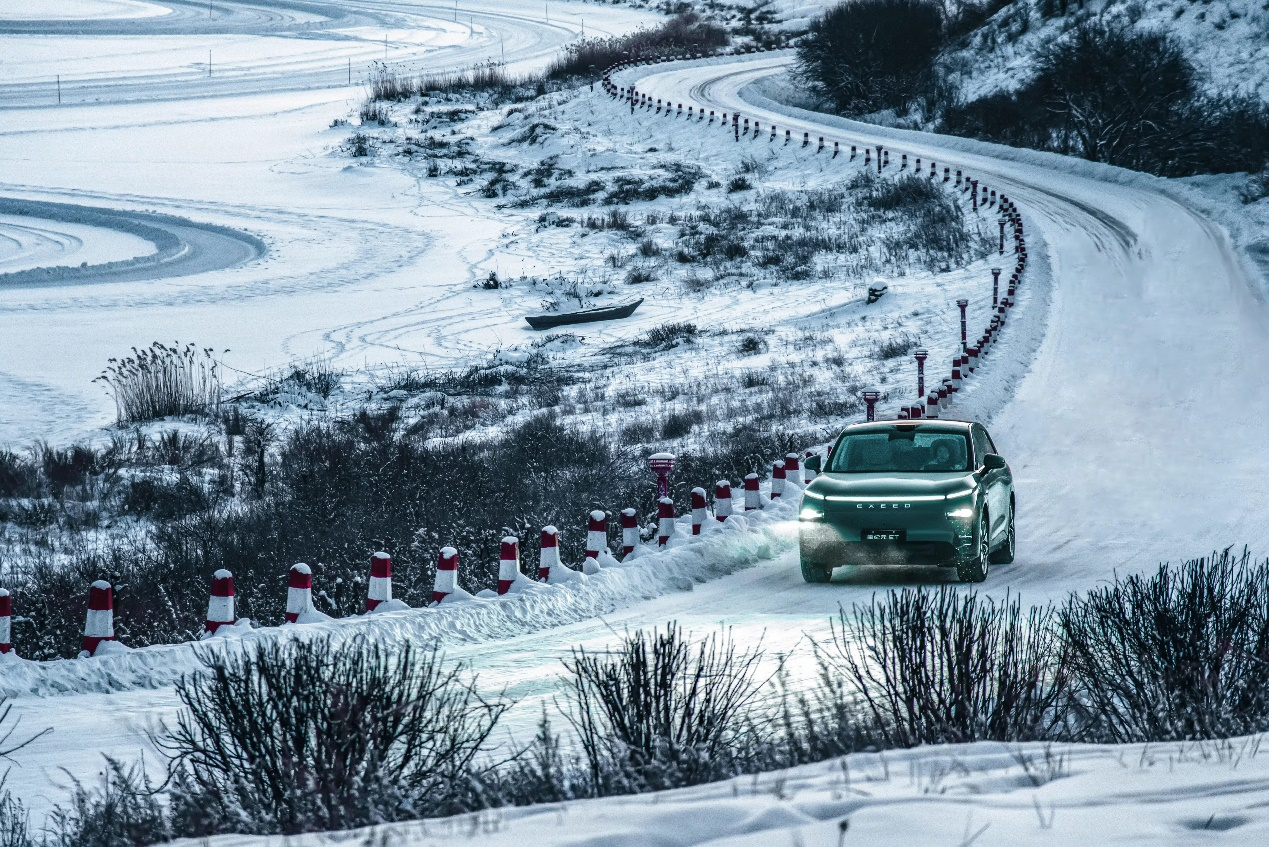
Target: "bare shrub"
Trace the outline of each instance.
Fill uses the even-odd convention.
[[[181,348],[175,344],[170,348],[156,341],[150,348],[139,350],[132,348],[133,355],[122,360],[111,359],[108,368],[94,381],[101,381],[116,401],[118,423],[140,422],[187,414],[218,414],[221,400],[221,380],[218,361],[210,348],[199,349],[191,344]]]
[[[411,79],[397,69],[380,62],[375,62],[369,78],[369,99],[373,101],[396,101],[405,100],[417,93],[417,81]]]
[[[547,77],[560,78],[578,76],[595,77],[615,62],[667,56],[708,55],[727,45],[730,39],[725,29],[705,21],[696,12],[685,12],[658,27],[640,30],[624,36],[586,39],[569,46],[562,55],[548,66]]]
[[[594,795],[620,794],[696,784],[732,775],[743,765],[743,752],[753,746],[743,738],[750,731],[761,680],[756,679],[759,652],[738,650],[729,637],[715,634],[694,643],[675,624],[668,624],[665,630],[627,636],[613,653],[597,654],[578,648],[565,660],[568,710],[565,714],[575,729],[585,756]]]
[[[173,798],[173,817],[186,834],[300,832],[342,829],[467,809],[472,761],[506,707],[480,699],[460,664],[445,665],[436,649],[386,648],[367,639],[334,646],[328,639],[262,642],[244,654],[203,653],[203,669],[178,683],[177,692],[184,708],[164,741],[180,777]]]
[[[144,847],[172,840],[174,833],[162,799],[139,766],[128,766],[107,757],[107,765],[100,787],[89,789],[76,781],[69,807],[56,807],[50,816],[48,829],[44,842],[45,847]]]
[[[696,325],[688,322],[668,322],[652,328],[645,334],[642,343],[649,347],[664,348],[673,347],[682,342],[689,342],[695,339],[698,331]]]
[[[327,399],[337,390],[344,376],[343,372],[335,368],[330,359],[316,358],[293,367],[283,381],[299,389]]]
[[[1253,564],[1246,549],[1239,557],[1228,550],[1175,567],[1161,566],[1153,576],[1133,575],[1070,600],[1061,610],[1061,623],[1078,683],[1079,700],[1090,737],[1118,742],[1209,739],[1263,732],[1269,728],[1269,562]]]
[[[1018,598],[1000,602],[945,586],[938,589],[890,591],[882,600],[841,612],[833,630],[831,646],[820,653],[832,677],[847,679],[872,716],[873,730],[888,746],[909,747],[925,744],[1045,739],[1066,721],[1070,685],[1065,648],[1052,609],[1031,607],[1024,612]]]
[[[28,813],[23,803],[4,788],[4,780],[0,778],[0,816],[0,847],[36,847],[36,840],[31,832]]]
[[[361,132],[354,132],[340,144],[341,149],[353,157],[368,157],[378,147],[373,137]]]
[[[1269,196],[1269,168],[1256,174],[1251,174],[1244,185],[1239,191],[1240,200],[1245,204],[1254,203]]]
[[[384,105],[373,100],[366,100],[362,105],[359,111],[359,119],[362,126],[373,123],[382,126],[388,126],[392,124],[391,113]]]
[[[9,450],[0,450],[0,498],[29,497],[38,496],[40,479],[39,469],[33,461]]]
[[[666,415],[661,424],[661,438],[669,440],[681,438],[690,434],[693,428],[704,421],[704,413],[699,409],[674,410]]]
[[[918,338],[908,333],[900,333],[888,337],[874,346],[870,354],[875,360],[886,361],[905,356],[920,343]]]
[[[934,60],[943,43],[943,17],[938,5],[927,0],[858,0],[836,5],[811,24],[808,33],[798,44],[798,73],[811,88],[844,114],[861,114],[889,108],[901,111],[929,90],[935,81]]]

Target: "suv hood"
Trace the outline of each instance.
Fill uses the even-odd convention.
[[[877,497],[892,498],[944,496],[958,493],[977,486],[979,480],[973,472],[955,472],[951,473],[872,473],[850,474],[830,473],[818,475],[807,487],[807,492],[822,497]]]

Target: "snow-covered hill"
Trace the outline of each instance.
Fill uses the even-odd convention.
[[[1212,93],[1254,95],[1269,100],[1269,5],[1260,0],[1213,0],[1201,3],[1184,0],[1089,0],[1077,6],[1073,1],[1063,15],[1057,0],[1015,0],[944,56],[944,66],[959,82],[965,101],[1001,90],[1012,90],[1027,79],[1036,52],[1082,21],[1095,16],[1128,22],[1139,29],[1167,33],[1184,46]]]

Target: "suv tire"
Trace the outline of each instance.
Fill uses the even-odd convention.
[[[833,566],[816,563],[804,557],[800,559],[801,569],[805,582],[813,584],[822,584],[830,582],[833,574]]]
[[[1005,541],[991,553],[990,560],[993,564],[1009,564],[1013,562],[1015,557],[1016,540],[1014,514],[1014,506],[1011,501],[1008,518]]]
[[[980,518],[976,538],[975,553],[972,558],[958,562],[957,567],[958,578],[963,582],[970,583],[981,583],[987,578],[990,560],[988,533],[988,513],[984,510]]]

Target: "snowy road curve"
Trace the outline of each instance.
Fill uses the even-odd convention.
[[[969,172],[1019,203],[1029,234],[1047,245],[1051,293],[1045,331],[1030,371],[1017,387],[972,411],[992,417],[992,433],[1015,469],[1019,501],[1020,563],[997,570],[989,585],[1052,596],[1105,579],[1114,571],[1135,570],[1232,544],[1265,550],[1264,504],[1269,493],[1269,454],[1262,429],[1269,402],[1263,387],[1269,319],[1257,285],[1221,231],[1187,206],[1152,186],[1154,180],[1051,155],[876,128],[777,106],[751,84],[787,68],[792,56],[780,55],[626,71],[617,80],[659,97],[742,115],[851,144],[876,144]],[[734,143],[719,131],[719,143]]]

